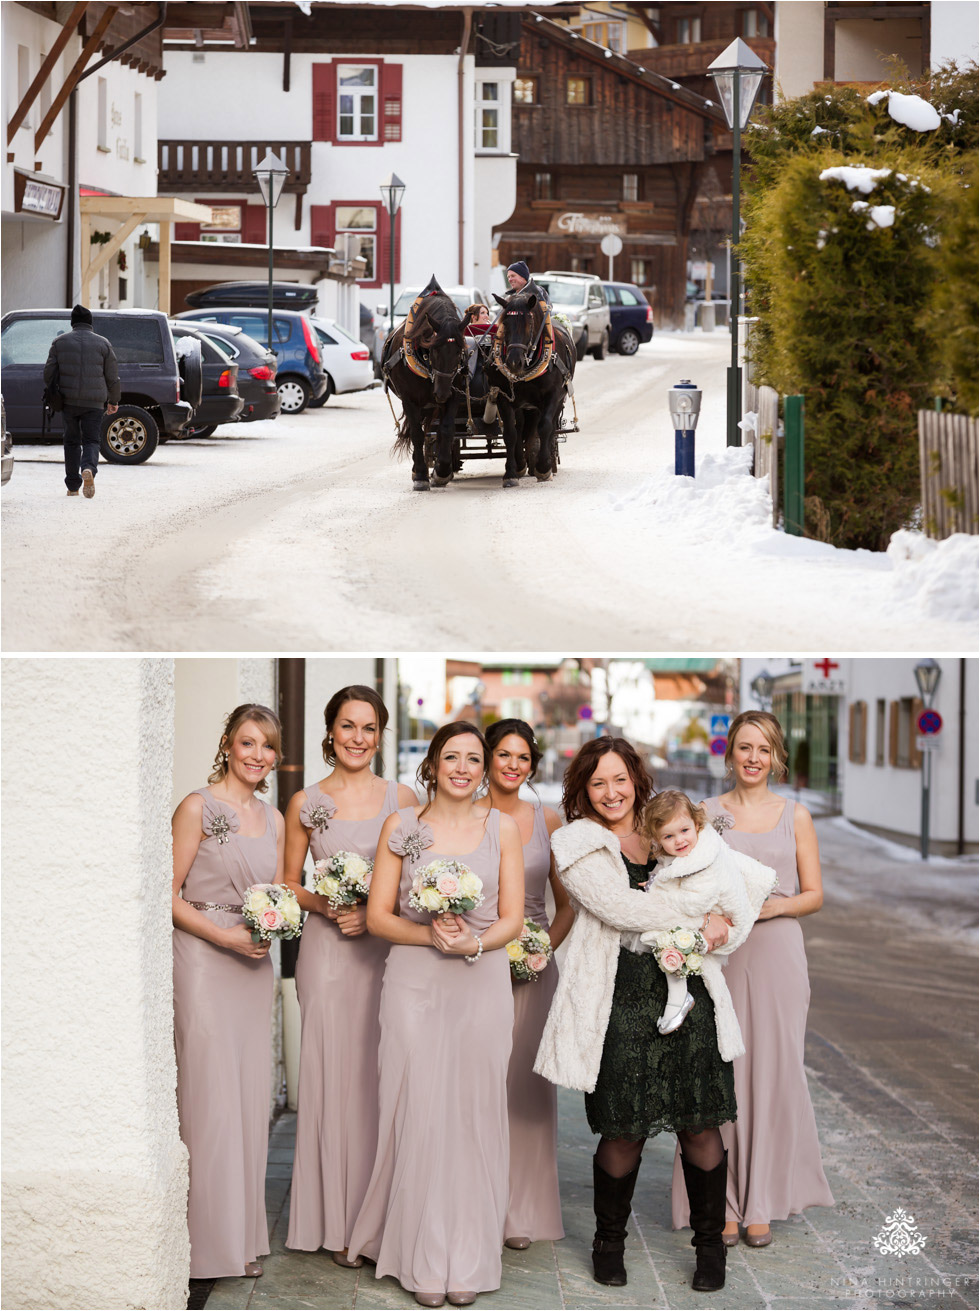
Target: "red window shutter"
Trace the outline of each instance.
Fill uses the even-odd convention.
[[[336,63],[319,63],[312,66],[312,102],[313,106],[312,119],[312,141],[333,142],[335,133],[336,101]]]
[[[310,205],[311,243],[314,247],[320,247],[333,248],[335,237],[335,204],[331,203],[327,205]]]
[[[195,223],[175,223],[173,232],[174,240],[181,241],[196,241],[200,239],[200,225]]]
[[[391,226],[389,214],[385,206],[379,206],[377,213],[376,273],[375,278],[380,285],[388,284],[391,280],[389,269],[390,264]],[[400,210],[395,217],[394,264],[394,280],[397,284],[401,280],[400,265],[401,221]]]
[[[262,244],[268,244],[268,227],[267,210],[264,205],[247,204],[243,206],[242,223],[242,240],[247,243]]]
[[[381,90],[382,112],[381,129],[379,135],[383,141],[402,141],[402,65],[384,63],[381,67]]]

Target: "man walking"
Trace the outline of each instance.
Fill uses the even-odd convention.
[[[69,496],[77,496],[80,488],[87,499],[94,496],[100,445],[100,436],[103,412],[116,413],[120,398],[120,386],[117,360],[108,339],[94,333],[92,314],[86,307],[76,304],[71,313],[71,332],[61,334],[52,342],[44,370],[44,387],[56,386],[63,398],[65,481]]]

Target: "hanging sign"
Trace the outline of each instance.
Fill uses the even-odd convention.
[[[825,657],[819,660],[808,660],[803,662],[801,690],[805,695],[832,695],[837,696],[845,694],[847,690],[847,683],[842,663],[829,657]]]
[[[64,186],[32,177],[16,170],[14,176],[14,211],[57,220],[60,218],[65,192]]]

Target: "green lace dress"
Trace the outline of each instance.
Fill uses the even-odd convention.
[[[660,1035],[655,1022],[665,1007],[667,993],[666,978],[651,953],[638,954],[624,948],[620,952],[610,1018],[595,1092],[585,1095],[587,1120],[592,1131],[610,1138],[640,1139],[662,1132],[715,1127],[737,1119],[732,1063],[723,1061],[717,1046],[713,1004],[700,978],[694,975],[686,980],[695,1004],[679,1029],[668,1035]],[[637,888],[650,877],[655,861],[642,866],[623,857],[632,888]]]

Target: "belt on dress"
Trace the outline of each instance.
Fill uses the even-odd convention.
[[[199,910],[209,910],[226,911],[241,914],[243,913],[243,905],[222,904],[206,902],[192,901],[188,901],[187,904]]]

